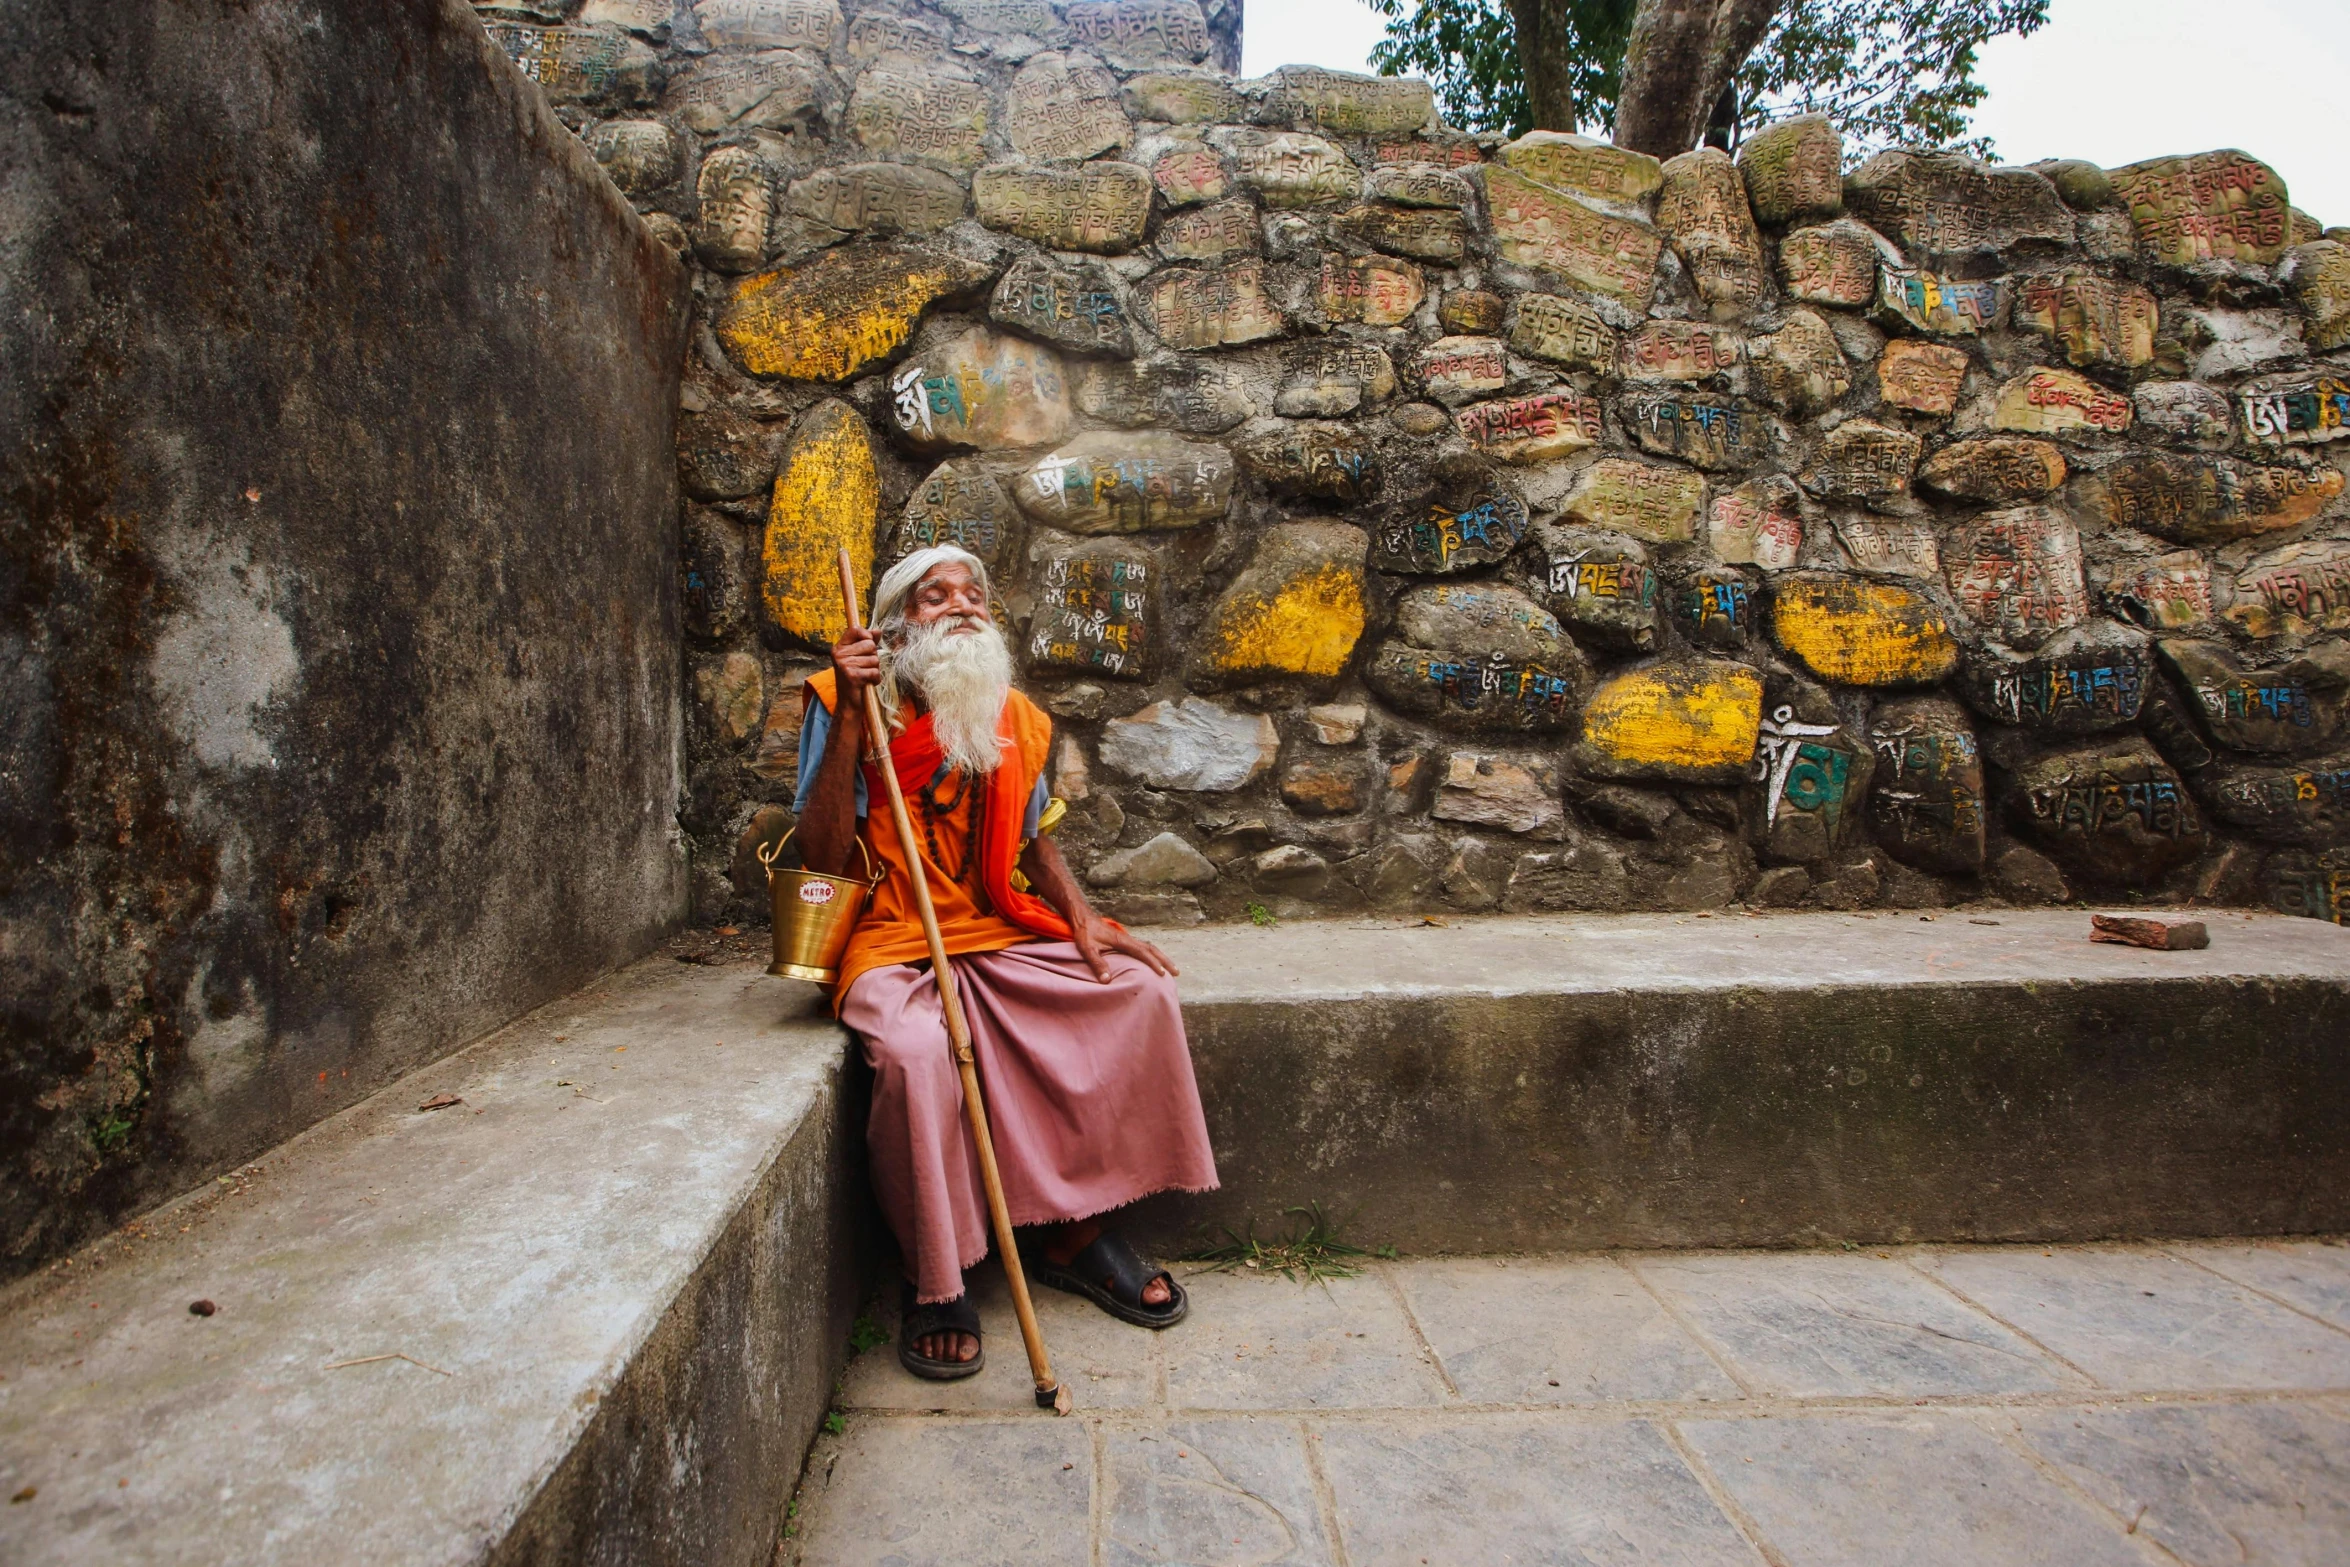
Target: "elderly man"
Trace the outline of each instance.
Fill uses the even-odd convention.
[[[969,552],[943,545],[913,553],[884,573],[874,593],[871,630],[848,633],[832,647],[832,667],[808,681],[796,807],[804,862],[816,871],[846,872],[867,853],[886,873],[844,956],[835,1002],[876,1072],[868,1140],[876,1195],[900,1242],[909,1276],[898,1357],[914,1375],[943,1380],[974,1374],[983,1364],[980,1323],[962,1277],[989,1249],[983,1194],[939,999],[900,844],[884,810],[867,817],[884,784],[864,758],[863,691],[878,684],[892,733],[888,756],[908,802],[929,887],[969,1022],[1012,1222],[1044,1227],[1032,1267],[1040,1281],[1085,1295],[1125,1321],[1164,1329],[1186,1314],[1186,1294],[1167,1272],[1143,1261],[1101,1217],[1157,1190],[1211,1190],[1217,1182],[1167,957],[1090,908],[1051,837],[1040,831],[1051,720],[1012,685],[1012,654],[991,616],[985,565]]]

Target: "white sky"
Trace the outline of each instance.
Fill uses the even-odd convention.
[[[2267,162],[2282,174],[2296,204],[2325,222],[2350,225],[2350,138],[2344,135],[2345,110],[2350,110],[2350,0],[2053,0],[2050,22],[2029,39],[2002,39],[1986,47],[1977,75],[1992,91],[1973,122],[2008,162],[2077,156],[2111,167],[2151,157],[2234,145]],[[1366,71],[1368,50],[1384,33],[1384,20],[1358,0],[1248,0],[1244,32],[1245,70],[1253,76],[1290,62]]]

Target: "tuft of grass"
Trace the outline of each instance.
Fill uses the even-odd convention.
[[[865,1352],[888,1342],[890,1334],[874,1317],[867,1313],[861,1313],[854,1319],[849,1344],[852,1359]]]
[[[846,1422],[844,1414],[837,1409],[827,1413],[823,1421],[823,1429],[826,1434],[838,1436],[845,1432]]]
[[[1330,1219],[1316,1202],[1284,1209],[1289,1232],[1280,1238],[1261,1240],[1255,1234],[1255,1221],[1251,1220],[1244,1235],[1223,1228],[1224,1243],[1201,1246],[1179,1260],[1203,1264],[1206,1271],[1253,1271],[1279,1274],[1294,1281],[1317,1283],[1359,1275],[1361,1259],[1394,1260],[1398,1254],[1393,1246],[1365,1248],[1341,1239],[1341,1222]]]
[[[1278,924],[1278,919],[1264,904],[1252,901],[1245,905],[1245,911],[1252,923],[1260,928],[1272,928]]]

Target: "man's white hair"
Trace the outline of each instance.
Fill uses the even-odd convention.
[[[915,588],[934,570],[943,564],[961,564],[969,571],[984,597],[992,594],[987,569],[978,556],[957,546],[942,544],[915,551],[891,566],[881,577],[874,590],[870,621],[877,632],[900,630],[905,622],[907,602]]]

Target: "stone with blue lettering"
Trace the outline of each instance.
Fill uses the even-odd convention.
[[[1243,467],[1275,492],[1351,503],[1367,500],[1377,493],[1381,482],[1381,467],[1377,449],[1370,439],[1344,423],[1301,419],[1297,421],[1266,421],[1249,431],[1237,449]]]
[[[1430,485],[1373,529],[1370,562],[1379,571],[1436,576],[1448,575],[1494,564],[1510,555],[1527,533],[1530,519],[1526,501],[1482,461],[1462,455],[1437,468]]]
[[[1702,469],[1715,470],[1747,467],[1761,460],[1769,451],[1772,421],[1765,411],[1735,400],[1693,395],[1629,396],[1622,403],[1622,417],[1642,447],[1651,452],[1678,457]]]
[[[2219,767],[2197,779],[2215,819],[2265,841],[2314,848],[2350,845],[2350,752],[2339,752],[2297,763],[2236,764]],[[2294,876],[2296,856],[2278,855],[2269,864],[2270,877],[2301,883],[2293,889],[2305,906],[2277,900],[2286,910],[2350,924],[2350,868],[2307,867],[2318,874]]]
[[[1367,684],[1394,710],[1454,729],[1558,733],[1572,730],[1589,680],[1583,655],[1550,612],[1516,589],[1488,584],[1447,584],[1413,590],[1397,606],[1396,636],[1380,646],[1366,671]]]
[[[1062,262],[1041,254],[1031,254],[1012,264],[1000,279],[991,298],[989,312],[993,321],[1050,343],[1066,352],[1087,356],[1126,358],[1135,352],[1131,328],[1108,269],[1098,262]]]
[[[1745,650],[1760,622],[1761,598],[1754,580],[1731,566],[1709,565],[1699,567],[1667,592],[1668,602],[1684,636],[1695,646],[1733,652]]]
[[[1560,526],[1548,522],[1536,524],[1535,534],[1540,550],[1543,601],[1577,639],[1622,652],[1655,652],[1661,643],[1664,590],[1646,548],[1635,538],[1611,530]]]
[[[2321,641],[2297,657],[2265,668],[2249,666],[2226,644],[2202,639],[2166,638],[2158,645],[2162,661],[2186,695],[2187,703],[2213,741],[2227,750],[2285,756],[2304,756],[2333,747],[2343,730],[2345,692],[2350,690],[2350,647],[2336,640]]]
[[[2104,887],[2153,886],[2171,869],[2199,858],[2209,839],[2202,812],[2177,772],[2142,736],[2126,735],[2025,760],[2010,773],[2001,802],[2010,825],[2074,877]]]
[[[2125,728],[2135,724],[2147,699],[2152,677],[2152,646],[2147,634],[2113,621],[2099,620],[2058,634],[2029,655],[2019,655],[1992,643],[1968,651],[1957,685],[1971,708],[1996,724],[2051,736],[2081,736]]]

